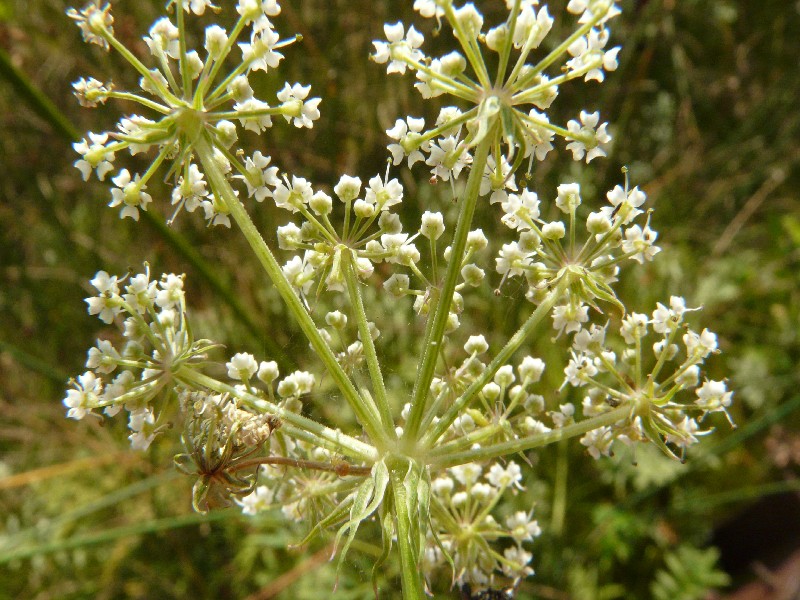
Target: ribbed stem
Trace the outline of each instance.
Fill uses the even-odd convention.
[[[288,310],[296,320],[311,346],[325,365],[327,370],[370,438],[377,443],[385,443],[386,436],[379,421],[365,400],[360,395],[322,336],[283,272],[280,266],[217,164],[215,160],[211,143],[202,134],[194,141],[194,148],[212,187],[215,192],[225,204],[250,245],[253,251],[282,298]]]
[[[480,187],[491,145],[491,136],[487,136],[477,147],[473,160],[469,177],[461,204],[461,209],[451,248],[451,252],[445,277],[433,317],[433,324],[425,340],[423,360],[420,366],[414,390],[411,411],[404,432],[405,439],[415,439],[423,416],[431,382],[433,378],[437,360],[440,354],[442,341],[448,320],[456,285],[459,278],[467,241],[480,191]]]

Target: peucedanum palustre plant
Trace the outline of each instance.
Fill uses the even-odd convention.
[[[215,369],[212,357],[219,345],[193,337],[181,275],[144,272],[117,277],[101,271],[91,281],[98,294],[87,300],[90,314],[122,326],[125,342],[120,349],[102,339],[88,352],[87,371],[75,380],[64,401],[70,418],[104,418],[127,412],[133,448],[145,449],[172,424],[181,423],[186,451],[174,459],[179,469],[196,477],[192,502],[197,511],[238,504],[247,515],[279,505],[287,519],[310,522],[309,538],[332,527],[340,562],[366,519],[378,521],[383,550],[373,572],[398,549],[404,599],[423,598],[431,578],[449,569],[452,582],[470,593],[510,586],[533,573],[530,543],[541,531],[530,510],[495,519],[502,498],[524,487],[527,476],[511,456],[576,436],[595,460],[610,455],[613,443],[651,443],[676,458],[703,433],[698,424],[707,413],[725,412],[733,396],[723,381],[704,380],[700,365],[718,348],[714,333],[692,331],[684,319],[692,310],[676,295],[647,314],[628,312],[613,290],[622,263],[651,261],[659,251],[642,190],[619,184],[596,211],[586,209],[578,183],[559,184],[554,202],[562,218],[545,222],[542,214],[554,214],[526,184],[528,172],[563,139],[577,161],[604,157],[611,138],[597,112],[582,111],[564,127],[550,122],[546,112],[563,84],[573,80],[600,81],[617,67],[618,47],[608,48],[608,24],[620,11],[611,0],[570,0],[566,10],[579,18],[571,36],[542,50],[554,19],[536,0],[507,0],[507,20],[489,29],[473,3],[458,6],[451,0],[415,0],[415,10],[451,29],[459,48],[435,59],[422,52],[423,36],[413,27],[389,23],[371,58],[392,73],[414,72],[423,99],[450,98],[433,125],[409,115],[388,130],[391,168],[367,181],[344,174],[329,194],[298,174],[283,174],[269,156],[236,149],[239,127],[263,134],[280,116],[299,129],[313,127],[321,99],[309,97],[310,87],[288,83],[269,101],[256,98],[248,79],[255,70],[276,70],[293,38],[281,39],[270,20],[281,13],[277,0],[238,0],[233,30],[207,25],[202,49],[188,48],[186,16],[207,16],[221,10],[206,0],[172,0],[144,39],[150,54],[145,64],[116,38],[109,4],[96,3],[68,12],[88,42],[119,52],[141,76],[139,91],[128,92],[91,78],[73,84],[80,103],[90,107],[114,98],[139,104],[145,114],[124,116],[113,132],[91,133],[76,148],[83,177],[111,178],[110,206],[136,221],[153,200],[146,190],[155,173],[173,183],[171,218],[201,209],[209,226],[238,226],[316,356],[318,374],[299,370],[282,375],[276,362],[240,352]],[[381,361],[381,313],[371,314],[363,292],[369,286],[391,297],[425,333],[415,380],[393,390],[384,375],[395,369]],[[461,331],[460,315],[471,294],[505,301],[492,291],[514,277],[526,286],[531,314],[501,348],[491,349],[480,331]],[[453,228],[437,210],[425,211],[417,228],[399,218],[405,190],[390,170],[404,163],[416,173],[424,163],[432,180],[450,181],[459,214]],[[307,407],[323,374],[333,382],[343,403],[359,425],[349,429],[310,418]],[[539,337],[563,349],[566,366],[560,389],[547,389],[542,382],[545,362],[524,352]],[[276,229],[282,266],[248,214],[266,200],[289,212],[292,220]],[[507,236],[492,240],[472,225],[475,213],[502,220]],[[136,174],[114,164],[122,152],[147,155],[150,166]],[[307,300],[336,297],[342,309],[316,315]],[[581,406],[558,400],[565,387],[583,395]]]

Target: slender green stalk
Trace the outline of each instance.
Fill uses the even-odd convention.
[[[499,368],[503,366],[519,348],[540,323],[547,317],[555,304],[562,296],[567,285],[567,281],[562,281],[547,296],[518,331],[511,338],[478,378],[453,404],[439,420],[435,426],[423,437],[422,444],[426,447],[431,447],[461,413],[472,400],[494,376]]]
[[[419,557],[415,551],[417,544],[412,538],[413,527],[410,519],[420,516],[409,514],[408,507],[409,503],[408,492],[404,485],[405,471],[400,468],[391,470],[392,488],[394,496],[394,505],[396,530],[401,566],[401,572],[402,594],[403,600],[426,600],[423,584],[421,571],[419,567]]]
[[[557,449],[556,472],[551,515],[551,532],[555,538],[562,537],[565,521],[568,489],[567,485],[569,469],[568,452],[568,439],[561,439],[558,443]]]
[[[451,253],[444,281],[433,317],[433,324],[424,342],[424,354],[414,389],[411,411],[404,432],[405,439],[412,439],[416,438],[425,408],[430,386],[434,373],[450,311],[455,288],[459,277],[467,240],[480,191],[480,187],[491,145],[491,136],[487,136],[476,148],[467,185],[461,203],[461,209],[451,248]]]
[[[620,406],[604,414],[575,423],[562,428],[513,440],[490,445],[472,450],[437,455],[436,448],[430,452],[430,464],[436,468],[452,466],[492,459],[521,452],[551,444],[560,440],[579,436],[599,427],[608,426],[629,418],[631,413],[631,406]]]
[[[217,521],[247,518],[241,516],[241,512],[233,510],[220,510],[207,513],[195,513],[146,521],[139,523],[117,527],[94,533],[57,540],[31,547],[23,548],[0,554],[0,564],[5,564],[12,561],[26,559],[45,554],[50,554],[67,550],[86,547],[140,535]]]
[[[354,263],[354,256],[350,251],[343,253],[344,263],[344,274],[351,303],[356,319],[375,396],[376,396],[377,406],[384,429],[394,435],[394,425],[387,397],[384,380],[378,359],[375,346],[371,336]]]
[[[336,384],[370,438],[377,443],[385,443],[386,435],[372,409],[361,396],[341,366],[284,274],[280,266],[247,213],[214,159],[211,142],[200,133],[195,141],[194,147],[208,177],[210,184],[218,196],[223,200],[263,267],[314,350],[322,361]]]

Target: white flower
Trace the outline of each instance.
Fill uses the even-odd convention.
[[[498,258],[495,259],[496,263],[496,270],[500,275],[514,276],[523,275],[525,272],[525,267],[529,266],[531,262],[530,258],[531,254],[522,250],[517,242],[511,242],[502,246]]]
[[[421,118],[406,117],[406,120],[398,119],[394,127],[386,131],[387,135],[399,143],[391,144],[387,147],[392,156],[393,164],[397,165],[401,163],[403,158],[407,157],[408,168],[411,168],[416,162],[424,160],[424,156],[416,142],[421,136],[420,132],[424,129],[425,124],[425,120]],[[426,143],[426,147],[430,146]]]
[[[607,122],[598,126],[600,116],[599,112],[589,113],[581,110],[580,117],[580,122],[571,119],[567,124],[569,134],[566,139],[573,141],[566,146],[572,151],[574,160],[580,160],[586,157],[586,164],[598,156],[606,156],[606,151],[600,146],[612,141],[606,130]]]
[[[681,297],[675,296],[671,296],[670,301],[670,309],[659,302],[656,309],[652,314],[652,324],[655,332],[664,334],[675,330],[682,321],[684,312],[686,311],[685,300]]]
[[[502,223],[514,230],[522,231],[531,229],[531,223],[539,219],[540,213],[540,202],[536,193],[524,188],[521,194],[509,194],[501,203],[501,208],[505,214],[501,219]]]
[[[369,180],[369,189],[366,190],[365,197],[365,201],[369,203],[377,206],[378,210],[383,211],[402,202],[403,196],[403,188],[397,179],[393,179],[385,183],[377,175]]]
[[[84,107],[95,107],[99,104],[104,104],[108,99],[108,95],[112,88],[111,84],[107,87],[101,82],[93,78],[86,79],[82,77],[77,81],[72,84],[74,93],[80,105]]]
[[[642,229],[639,225],[635,225],[625,230],[625,239],[622,245],[623,252],[628,253],[633,253],[630,258],[642,264],[646,261],[652,261],[654,257],[661,249],[654,244],[658,234],[647,226]]]
[[[113,162],[115,158],[114,152],[106,150],[105,144],[108,140],[108,133],[96,134],[89,131],[88,135],[91,145],[85,138],[80,142],[74,143],[73,148],[83,157],[74,163],[74,166],[80,170],[84,181],[88,181],[92,170],[96,170],[97,177],[102,182],[106,175],[113,170]]]
[[[260,512],[269,508],[274,500],[274,494],[272,490],[266,486],[259,486],[251,493],[236,501],[242,508],[242,514],[255,515]]]
[[[286,209],[293,213],[297,212],[303,207],[308,204],[313,195],[313,190],[310,183],[304,178],[293,176],[291,184],[287,180],[285,184],[282,182],[278,182],[273,195],[276,206]]]
[[[255,98],[249,98],[240,103],[236,103],[233,108],[241,125],[247,130],[259,133],[272,126],[272,122],[270,114],[266,113],[270,108],[269,104]]]
[[[283,273],[294,287],[300,290],[303,294],[307,294],[310,290],[313,283],[314,268],[310,264],[299,257],[295,256],[287,263],[282,268]]]
[[[449,136],[439,140],[435,143],[430,143],[430,154],[425,163],[432,167],[431,172],[434,176],[445,181],[453,180],[457,179],[464,168],[471,163],[472,159],[463,141],[459,141],[456,136]]]
[[[449,470],[453,477],[466,488],[471,487],[477,480],[480,476],[482,472],[481,466],[475,463],[468,463],[463,465],[452,467]]]
[[[431,240],[437,240],[444,233],[445,229],[443,217],[441,213],[427,211],[423,213],[421,221],[420,233],[425,237]]]
[[[258,379],[267,384],[271,384],[279,375],[279,371],[277,363],[274,361],[261,361],[257,374]]]
[[[469,337],[464,346],[464,350],[470,355],[475,354],[479,355],[485,353],[489,347],[484,336],[482,335],[474,335]]]
[[[113,26],[114,19],[110,12],[111,7],[109,3],[104,4],[101,8],[98,4],[92,3],[79,11],[72,8],[68,9],[66,13],[68,17],[74,20],[80,29],[84,41],[97,45],[108,51],[109,45],[105,37],[102,35],[104,31],[113,36]]]
[[[167,18],[161,18],[155,22],[149,31],[150,36],[143,38],[153,56],[157,57],[162,54],[164,54],[174,59],[180,58],[179,33],[179,29]]]
[[[633,345],[637,339],[643,338],[647,333],[647,326],[648,322],[647,315],[634,312],[623,319],[620,329],[620,333],[627,344]]]
[[[121,205],[120,218],[130,217],[137,221],[139,217],[139,209],[146,210],[148,204],[153,200],[148,193],[144,192],[145,186],[141,181],[139,173],[132,179],[127,169],[123,169],[112,181],[116,187],[111,190],[112,195],[112,199],[108,206],[113,207]]]
[[[101,379],[97,378],[92,371],[88,371],[79,376],[77,381],[73,381],[74,389],[67,391],[67,396],[63,399],[63,404],[68,408],[67,417],[79,420],[83,419],[86,415],[91,413],[92,409],[98,405],[103,389],[103,383]]]
[[[515,579],[527,577],[533,573],[533,569],[527,566],[533,558],[532,554],[517,546],[513,546],[504,550],[504,561],[502,567],[504,574],[509,577]]]
[[[573,355],[564,371],[566,382],[575,387],[579,387],[585,385],[588,379],[597,374],[598,370],[591,358],[583,354]]]
[[[165,274],[159,282],[160,288],[155,297],[155,301],[158,306],[164,309],[169,309],[176,308],[180,309],[185,299],[185,294],[183,288],[184,280],[183,276],[172,274]]]
[[[543,360],[538,358],[534,358],[530,356],[525,356],[518,367],[518,371],[520,378],[525,384],[534,383],[539,381],[545,369],[545,364]]]
[[[588,306],[572,303],[556,306],[553,311],[553,328],[557,330],[560,334],[563,330],[567,333],[580,331],[582,323],[588,322]]]
[[[607,193],[607,198],[613,207],[612,213],[622,220],[625,224],[629,223],[643,212],[640,208],[646,200],[646,195],[636,187],[626,193],[622,186],[617,185],[615,188]],[[607,206],[603,210],[607,212]]]
[[[546,7],[542,7],[538,12],[531,6],[524,6],[521,10],[518,16],[513,42],[515,47],[520,50],[525,44],[529,48],[537,48],[541,43],[551,29],[554,21],[549,15]]]
[[[262,70],[266,72],[277,67],[284,56],[275,50],[275,47],[280,41],[279,35],[269,26],[262,29],[254,30],[251,36],[251,43],[240,43],[238,44],[242,52],[242,62],[248,65],[248,71]]]
[[[434,17],[440,19],[445,13],[444,8],[442,8],[441,2],[437,2],[437,0],[415,0],[414,3],[413,8],[419,12],[422,17],[429,18]]]
[[[232,357],[230,361],[226,363],[227,373],[229,378],[237,380],[247,381],[251,378],[258,372],[259,366],[252,354],[246,353],[237,353]]]
[[[147,407],[132,410],[129,414],[129,422],[128,427],[133,433],[128,436],[131,442],[132,449],[137,450],[147,450],[154,439],[156,435],[154,426],[155,422],[155,416],[151,408]]]
[[[707,380],[696,392],[697,396],[696,405],[704,410],[708,412],[717,412],[724,411],[731,404],[733,392],[728,390],[724,381],[719,381]]]
[[[375,53],[372,57],[375,62],[382,64],[389,62],[386,73],[405,73],[407,66],[405,61],[420,62],[425,56],[417,49],[423,44],[424,38],[414,27],[410,26],[406,35],[402,22],[392,24],[384,24],[384,30],[388,42],[374,41]]]
[[[502,487],[514,486],[519,489],[523,489],[519,482],[522,480],[522,473],[520,467],[515,462],[510,461],[505,469],[497,463],[492,465],[486,478],[492,485],[499,488]]]
[[[218,9],[210,0],[181,0],[182,7],[187,12],[191,12],[197,15],[203,15],[206,9],[207,8]]]
[[[688,356],[692,358],[706,358],[709,354],[717,349],[717,338],[715,334],[704,328],[703,333],[699,334],[693,331],[688,331],[683,337],[684,344],[686,345]]]
[[[580,443],[587,448],[588,453],[596,460],[599,460],[601,456],[610,456],[611,452],[611,447],[613,443],[614,439],[613,433],[610,427],[606,426],[589,431],[580,439]]]
[[[283,89],[277,93],[277,97],[283,104],[282,108],[284,116],[288,122],[293,121],[294,126],[300,128],[312,128],[315,120],[319,119],[320,115],[318,108],[319,103],[321,102],[321,98],[313,98],[309,100],[305,100],[310,90],[310,86],[303,86],[298,83],[290,86],[287,82]]]
[[[510,532],[512,537],[519,542],[526,541],[531,541],[542,533],[537,521],[531,519],[531,515],[522,511],[518,511],[507,518],[506,525]]]
[[[171,203],[174,205],[179,205],[179,208],[185,208],[187,212],[193,212],[209,194],[206,188],[207,183],[203,178],[203,174],[195,164],[190,164],[188,172],[188,179],[182,176],[173,190]]]
[[[581,203],[580,190],[580,185],[576,183],[558,185],[557,192],[556,206],[563,212],[567,214],[574,212]]]

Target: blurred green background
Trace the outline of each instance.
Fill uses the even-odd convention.
[[[566,123],[583,108],[601,111],[616,140],[608,158],[585,166],[572,162],[562,145],[533,171],[530,186],[548,199],[563,180],[581,181],[586,201],[596,201],[621,180],[620,167],[628,165],[632,183],[647,190],[663,251],[652,265],[626,270],[619,289],[630,309],[647,312],[671,294],[685,295],[689,305],[705,305],[701,322],[718,333],[723,354],[710,362],[710,377],[731,379],[738,429],[732,432],[722,420],[683,466],[643,451],[635,467],[628,453],[596,464],[574,443],[533,456],[535,475],[518,505],[534,503],[545,533],[533,546],[536,575],[521,586],[518,597],[587,600],[662,598],[700,600],[731,577],[727,594],[751,578],[754,560],[773,570],[800,546],[798,391],[800,384],[800,109],[800,3],[787,0],[621,0],[624,15],[612,24],[612,42],[623,44],[619,69],[602,85],[566,85],[550,112],[552,122]],[[85,45],[64,12],[69,5],[57,0],[0,1],[0,508],[0,598],[326,598],[337,580],[325,542],[302,550],[286,548],[304,534],[274,514],[248,520],[233,510],[201,515],[190,512],[190,485],[170,467],[177,445],[164,441],[144,455],[129,452],[124,422],[67,422],[61,402],[67,379],[82,372],[86,351],[103,329],[84,309],[89,279],[100,269],[120,274],[149,260],[155,272],[187,272],[190,305],[201,332],[233,349],[275,358],[303,356],[303,346],[236,230],[206,229],[201,219],[183,215],[171,230],[162,224],[170,209],[161,201],[138,225],[106,208],[108,189],[98,182],[83,183],[74,167],[73,137],[109,128],[131,106],[111,105],[92,111],[80,108],[71,93],[71,83],[83,75],[133,88],[137,81],[117,57]],[[385,131],[401,115],[436,117],[438,104],[422,102],[408,78],[390,77],[367,57],[386,20],[412,22],[428,36],[430,53],[446,42],[411,11],[412,0],[283,0],[277,28],[285,36],[299,31],[304,42],[288,47],[280,69],[255,81],[266,99],[286,81],[310,83],[322,99],[322,117],[311,131],[278,125],[261,138],[245,133],[243,143],[272,155],[281,169],[330,186],[345,172],[366,179],[385,170]],[[142,37],[163,6],[160,0],[115,1],[117,36],[144,56]],[[336,598],[371,598],[370,562],[379,549],[367,534],[339,576]],[[448,190],[430,188],[425,171],[396,170],[406,188],[405,219],[413,223],[423,210],[447,205]],[[512,293],[490,313],[498,341],[512,332],[523,301]],[[399,322],[394,347],[398,375],[407,371],[411,336]],[[557,23],[548,40],[558,40],[573,22],[558,0],[548,3]],[[287,218],[264,203],[253,216],[267,233]],[[483,3],[488,23],[495,23],[506,8],[500,0]],[[497,229],[495,212],[483,207],[476,218],[486,231]],[[390,565],[380,597],[399,597]],[[433,586],[444,597],[458,597],[443,580]],[[151,185],[155,199],[165,191]]]

